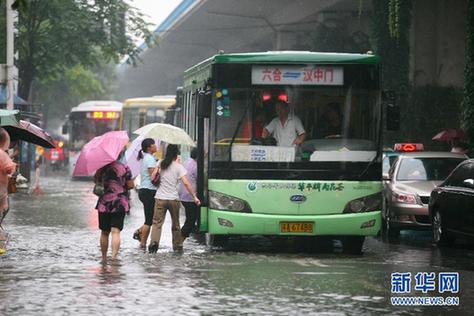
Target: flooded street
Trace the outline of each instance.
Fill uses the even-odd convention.
[[[3,225],[11,235],[7,253],[0,257],[0,315],[97,315],[105,313],[143,315],[176,314],[180,315],[215,314],[308,314],[324,313],[334,315],[424,314],[434,315],[449,312],[460,315],[467,314],[474,305],[471,299],[474,294],[474,250],[459,245],[454,249],[440,251],[431,245],[429,233],[403,234],[399,244],[389,244],[373,238],[366,240],[364,256],[349,256],[341,254],[337,246],[334,252],[295,250],[295,241],[289,242],[255,238],[232,242],[227,249],[211,249],[202,242],[192,238],[185,241],[183,254],[172,251],[169,215],[164,226],[161,248],[157,254],[149,254],[139,249],[137,241],[132,239],[133,231],[143,223],[143,212],[137,194],[133,191],[131,216],[126,218],[118,264],[100,265],[99,235],[97,215],[93,209],[96,199],[92,192],[92,182],[70,181],[66,176],[42,178],[43,195],[33,196],[19,192],[12,197],[11,210]],[[460,307],[402,308],[390,305],[390,272],[436,272],[441,271],[460,272]]]

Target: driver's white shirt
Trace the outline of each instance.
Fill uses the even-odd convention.
[[[298,117],[293,115],[289,115],[284,125],[281,122],[279,117],[274,118],[265,128],[269,133],[273,135],[277,142],[278,146],[290,147],[294,146],[293,142],[295,141],[296,137],[306,132],[301,121]]]

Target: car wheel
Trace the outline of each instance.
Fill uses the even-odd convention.
[[[435,210],[433,215],[432,224],[433,240],[437,245],[442,246],[449,245],[453,243],[454,242],[454,238],[448,234],[447,229],[446,231],[445,226],[441,213],[437,210]]]
[[[349,254],[358,255],[362,254],[362,250],[363,244],[365,240],[365,236],[347,236],[342,239],[343,248],[343,253]]]

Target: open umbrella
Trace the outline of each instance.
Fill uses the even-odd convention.
[[[459,139],[459,140],[463,139],[467,139],[467,137],[466,133],[462,130],[458,128],[451,128],[444,130],[437,134],[432,138],[432,140],[445,141],[450,141],[455,139]]]
[[[11,141],[15,141],[20,140],[35,144],[47,148],[53,148],[55,147],[53,138],[44,130],[36,125],[32,123],[22,120],[21,119],[17,125],[8,125],[2,127],[10,134]]]
[[[0,109],[0,124],[1,126],[8,125],[16,125],[19,123],[18,122],[15,116],[18,114],[18,110],[8,110]]]
[[[194,142],[188,134],[182,129],[169,124],[159,123],[152,123],[144,126],[133,132],[142,136],[160,140],[161,141],[171,144],[192,146],[192,147],[196,146]]]
[[[73,176],[89,176],[102,167],[116,160],[126,144],[128,143],[129,139],[126,131],[112,131],[96,137],[84,145],[77,160],[73,173]]]
[[[128,146],[128,147],[125,153],[125,162],[130,169],[132,174],[133,179],[134,178],[140,174],[141,168],[141,162],[138,158],[138,154],[141,149],[141,145],[142,141],[147,137],[139,136]],[[158,148],[159,147],[160,141],[156,140],[155,141],[155,142]]]

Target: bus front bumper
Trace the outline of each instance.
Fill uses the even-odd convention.
[[[312,236],[325,235],[347,235],[374,236],[378,234],[381,226],[381,212],[379,211],[361,213],[322,215],[276,215],[232,212],[209,209],[208,216],[208,228],[210,234],[223,235],[231,234],[252,235],[274,235],[287,236],[308,235]]]

